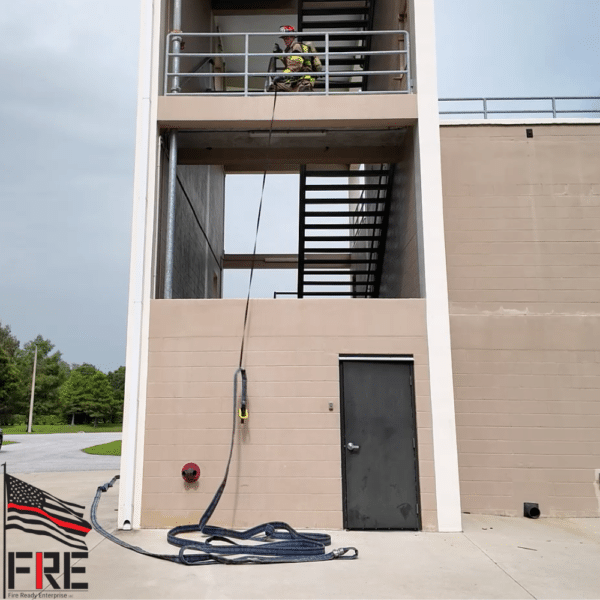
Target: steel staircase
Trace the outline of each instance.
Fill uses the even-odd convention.
[[[393,178],[393,166],[383,165],[366,165],[363,169],[343,170],[308,169],[305,165],[301,167],[300,178],[299,244],[298,257],[298,298],[313,296],[359,297],[366,298],[378,297],[384,256]],[[349,193],[355,197],[348,198]]]
[[[359,74],[363,70],[368,70],[368,55],[361,54],[361,51],[370,50],[371,36],[348,33],[372,30],[374,0],[299,0],[298,15],[298,30],[306,35],[299,36],[302,41],[313,41],[324,65],[324,35],[310,35],[310,31],[323,31],[340,33],[330,40],[330,51],[345,52],[357,52],[353,55],[330,58],[329,63],[330,71],[357,71],[356,76],[330,76],[329,89],[345,89],[352,91],[365,90],[368,76]],[[317,79],[315,89],[323,89],[325,86],[323,80]]]

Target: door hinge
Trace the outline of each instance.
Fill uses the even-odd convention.
[[[413,378],[412,373],[409,378],[409,383],[412,388],[413,386]]]
[[[412,440],[413,444],[413,449],[417,448],[416,447],[416,444],[414,436]]]
[[[417,503],[416,506],[416,510],[417,516],[420,512],[419,503]]]

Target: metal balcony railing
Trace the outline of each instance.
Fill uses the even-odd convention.
[[[280,42],[280,32],[238,33],[169,33],[166,40],[165,55],[164,95],[198,95],[202,94],[247,96],[267,94],[269,85],[277,74],[275,56],[271,48],[275,42]],[[294,55],[318,56],[322,64],[322,71],[313,74],[317,82],[312,93],[324,95],[343,94],[406,94],[411,92],[409,33],[400,29],[380,31],[333,32],[317,31],[298,37],[304,44],[314,40],[317,44],[316,51]],[[371,38],[370,43],[363,44],[365,36]],[[305,76],[306,72],[299,72],[296,76]]]
[[[547,116],[553,118],[568,116],[574,116],[596,118],[600,117],[600,97],[515,97],[471,98],[439,98],[440,108],[439,114],[447,119],[449,115],[487,119],[528,117],[532,115]]]

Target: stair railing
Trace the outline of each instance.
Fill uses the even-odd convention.
[[[371,225],[371,237],[375,237],[377,232],[382,228],[382,221],[380,217],[376,216],[367,216],[361,215],[362,212],[372,209],[379,211],[385,208],[384,204],[380,202],[381,198],[382,190],[378,189],[375,198],[365,197],[365,192],[363,191],[356,206],[356,211],[357,215],[354,222],[358,225]],[[368,297],[374,293],[376,283],[373,279],[376,275],[379,243],[375,240],[371,240],[369,246],[364,248],[355,247],[357,251],[369,255],[368,264],[368,274],[365,281],[353,281],[355,287],[361,286],[365,286],[364,296]],[[360,234],[358,229],[354,229],[354,234],[356,238],[355,244],[360,242]],[[368,171],[364,171],[363,177],[365,180],[369,178]],[[384,175],[379,175],[378,183],[381,185]],[[379,165],[382,170],[384,165]],[[375,270],[372,269],[374,264]]]

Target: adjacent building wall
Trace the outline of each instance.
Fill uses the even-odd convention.
[[[445,222],[460,473],[463,510],[510,515],[522,514],[524,502],[538,502],[543,516],[600,516],[600,491],[597,478],[600,467],[600,399],[597,392],[600,386],[600,243],[600,125],[518,125],[506,126],[481,124],[477,126],[442,126],[441,131]],[[533,138],[526,138],[526,129],[533,130]]]
[[[245,528],[269,520],[284,520],[296,527],[342,528],[342,513],[339,354],[394,355],[414,355],[421,504],[423,529],[435,530],[437,526],[424,300],[251,300],[245,360],[248,378],[249,419],[237,436],[229,483],[211,523]],[[238,365],[245,304],[243,300],[153,300],[151,310],[150,346],[141,527],[157,528],[197,522],[213,496],[224,473],[231,435],[233,378]],[[181,477],[181,466],[190,461],[198,463],[202,474],[197,488],[186,488]]]

